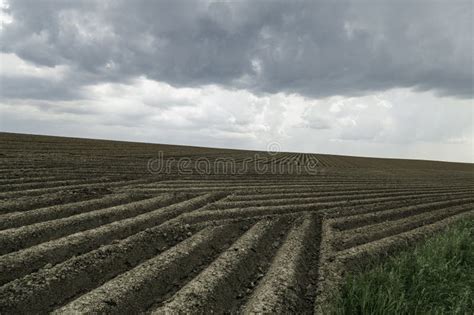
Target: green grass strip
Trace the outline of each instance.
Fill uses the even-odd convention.
[[[441,234],[433,237],[418,246],[391,257],[381,263],[374,263],[369,266],[359,267],[345,278],[345,282],[342,286],[339,298],[335,301],[334,310],[335,314],[472,314],[474,307],[474,219],[454,224]]]

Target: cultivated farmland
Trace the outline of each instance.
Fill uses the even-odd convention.
[[[0,313],[149,313],[272,312],[323,313],[325,305],[336,290],[342,276],[354,263],[391,253],[442,229],[450,223],[474,216],[474,168],[472,164],[353,157],[318,154],[274,153],[25,135],[0,133]]]

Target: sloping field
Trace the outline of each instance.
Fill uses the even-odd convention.
[[[0,313],[149,313],[272,312],[323,313],[325,304],[335,291],[343,274],[353,263],[390,253],[441,229],[452,222],[474,216],[474,168],[471,164],[367,158],[313,154],[259,152],[25,135],[0,133]]]

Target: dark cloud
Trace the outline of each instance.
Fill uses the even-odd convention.
[[[102,82],[126,80],[140,75],[177,86],[193,86],[217,84],[232,88],[242,88],[258,92],[280,92],[297,93],[310,97],[322,97],[334,95],[355,95],[398,87],[409,87],[421,90],[435,90],[439,93],[464,98],[473,97],[472,45],[473,29],[473,7],[470,1],[284,1],[244,1],[222,2],[196,1],[90,1],[16,0],[10,2],[8,12],[13,18],[13,23],[4,26],[0,39],[3,51],[14,53],[24,59],[42,66],[68,65],[71,69],[68,87],[59,85],[57,89],[37,85],[38,90],[44,88],[51,99],[53,94],[75,97],[74,91],[88,82]],[[27,88],[25,96],[42,97],[42,93]],[[3,86],[22,86],[18,79]],[[33,84],[26,79],[24,86]]]
[[[0,99],[28,99],[51,100],[64,100],[82,98],[82,95],[77,90],[71,89],[71,86],[62,82],[32,77],[18,77],[0,76],[0,87],[1,91],[0,95]]]

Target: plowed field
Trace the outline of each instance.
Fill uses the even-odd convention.
[[[474,216],[474,168],[472,164],[353,157],[316,154],[273,153],[26,135],[0,133],[0,313],[153,313],[268,312],[323,313],[327,301],[336,290],[343,274],[353,263],[388,254],[439,230],[452,222]],[[167,169],[150,169],[150,161],[158,161],[159,167],[169,160]],[[218,165],[221,158],[228,162]]]

